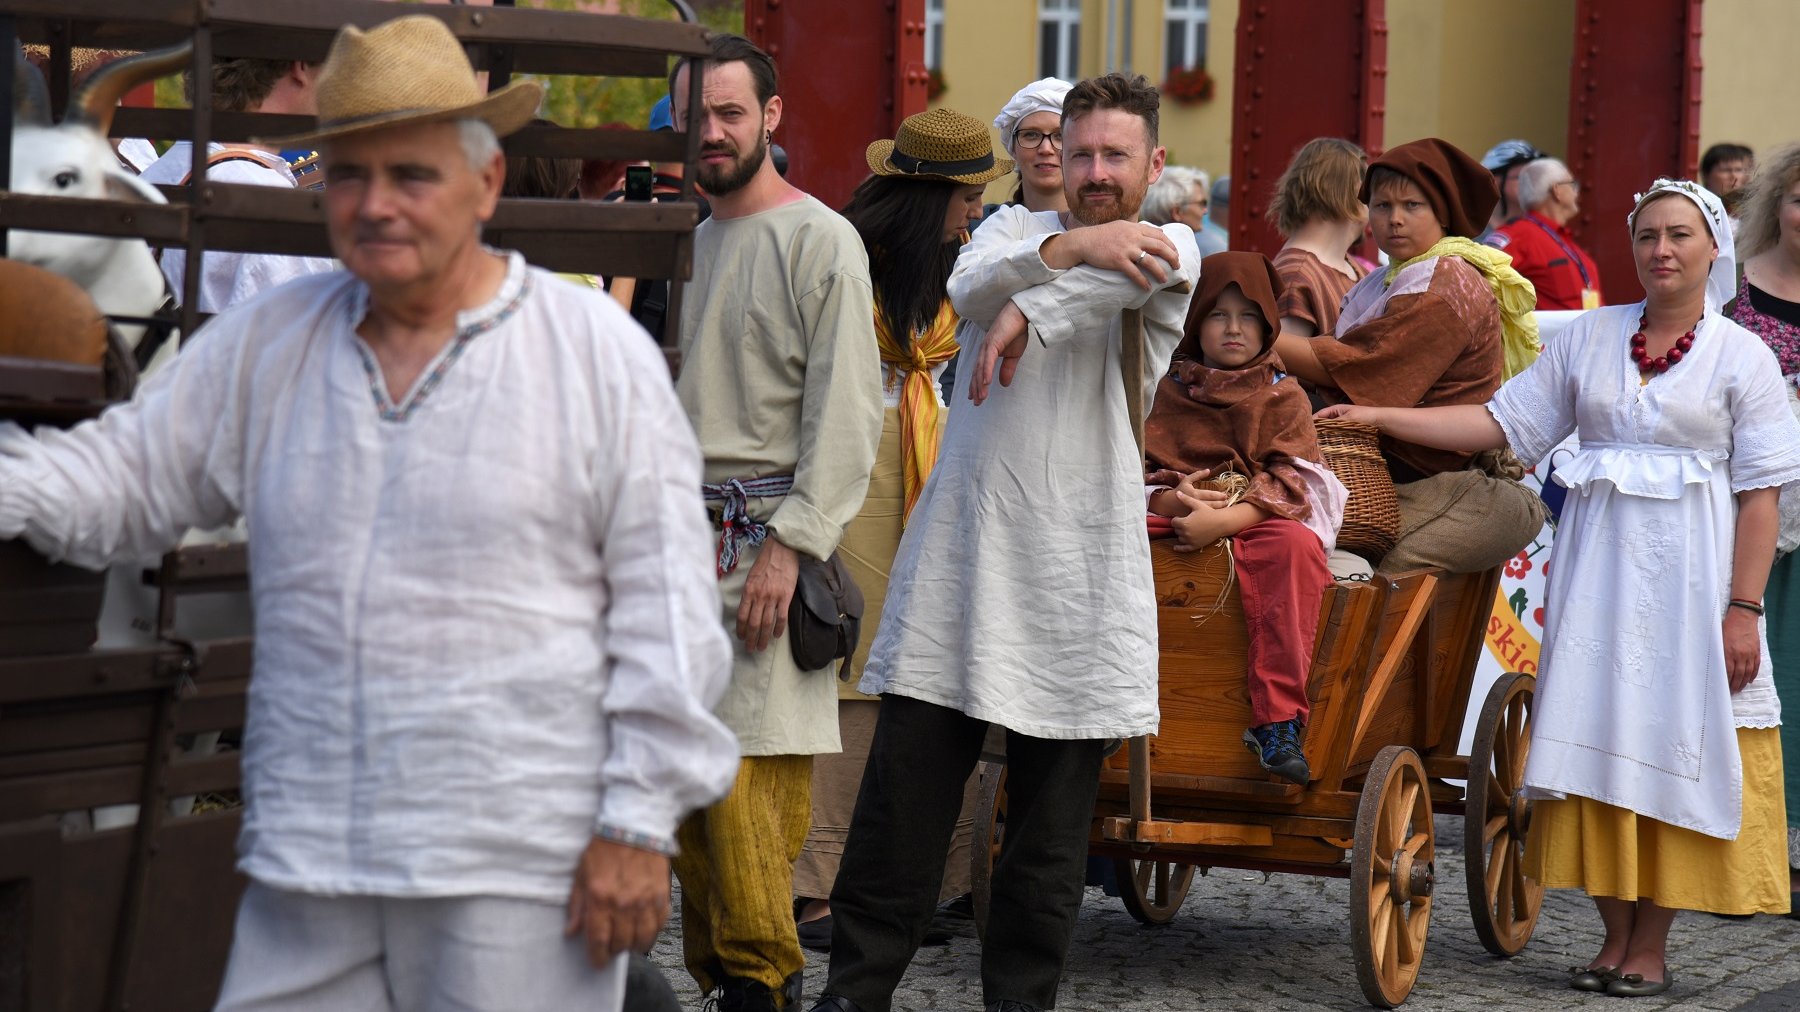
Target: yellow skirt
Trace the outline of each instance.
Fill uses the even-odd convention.
[[[1649,899],[1661,907],[1728,914],[1785,913],[1790,907],[1782,756],[1778,728],[1738,728],[1737,735],[1743,770],[1743,810],[1739,837],[1732,842],[1663,823],[1624,809],[1580,796],[1534,803],[1524,865],[1525,873],[1549,888],[1581,888],[1591,896],[1628,900]]]

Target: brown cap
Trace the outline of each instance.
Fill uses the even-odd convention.
[[[1281,330],[1278,298],[1286,288],[1269,259],[1256,252],[1226,251],[1206,256],[1200,263],[1200,283],[1190,305],[1182,342],[1176,353],[1177,357],[1200,359],[1199,327],[1206,315],[1210,313],[1227,287],[1234,285],[1260,310],[1266,331],[1262,349],[1240,368],[1247,368],[1261,362],[1273,353],[1276,338]]]
[[[1406,143],[1390,150],[1370,163],[1359,192],[1359,199],[1367,204],[1371,197],[1369,180],[1376,169],[1385,168],[1405,176],[1421,189],[1448,234],[1472,238],[1485,231],[1489,217],[1500,196],[1493,174],[1480,163],[1450,143],[1437,138],[1427,138]]]

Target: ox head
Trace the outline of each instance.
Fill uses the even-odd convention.
[[[11,191],[34,195],[166,202],[159,192],[123,168],[106,137],[119,99],[134,87],[184,67],[191,59],[191,44],[121,59],[96,72],[71,99],[69,111],[61,125],[49,125],[42,80],[20,57],[15,64],[15,78],[25,74],[23,85],[15,89],[20,101],[12,139]],[[111,240],[71,233],[16,231],[9,235],[8,256],[74,279],[103,303],[107,301],[96,289],[125,245],[132,245],[148,259],[148,248],[137,240]]]

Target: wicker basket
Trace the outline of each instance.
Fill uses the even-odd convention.
[[[1370,425],[1338,419],[1316,420],[1317,433],[1325,463],[1348,489],[1343,522],[1337,541],[1339,548],[1359,554],[1377,563],[1396,543],[1400,519],[1395,488],[1378,446],[1378,430]]]

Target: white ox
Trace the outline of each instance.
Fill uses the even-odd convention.
[[[23,194],[167,203],[161,194],[122,166],[106,137],[119,99],[134,87],[182,68],[190,62],[191,46],[186,45],[119,60],[95,73],[73,97],[63,122],[51,125],[43,81],[18,53],[15,58],[15,93],[19,98],[11,144],[11,191]],[[8,233],[7,256],[67,277],[85,289],[105,315],[124,317],[149,317],[165,304],[168,293],[165,279],[148,244],[144,240],[65,233],[18,230]],[[127,345],[135,350],[145,331],[143,326],[120,324],[117,329]],[[174,351],[174,340],[160,348],[157,364]]]

